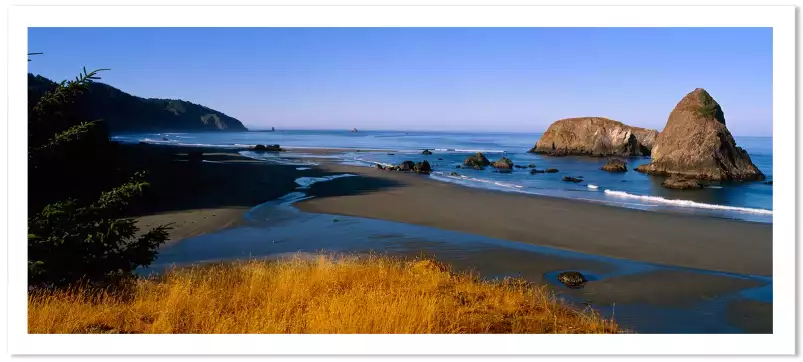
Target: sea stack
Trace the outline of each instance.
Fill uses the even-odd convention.
[[[677,175],[689,178],[709,180],[762,180],[766,177],[752,162],[746,151],[736,145],[731,133],[727,129],[723,111],[718,103],[703,88],[698,88],[685,96],[671,112],[665,127],[657,138],[653,147],[651,160],[649,164],[638,167],[637,171],[655,175]]]
[[[601,117],[583,117],[558,120],[552,124],[529,152],[559,156],[569,155],[608,156],[643,156],[650,155],[653,144],[658,134],[657,130],[629,126],[617,121]]]

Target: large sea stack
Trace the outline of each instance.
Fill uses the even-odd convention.
[[[745,150],[737,146],[726,126],[724,114],[719,104],[703,88],[697,88],[682,99],[671,112],[666,125],[656,140],[652,152],[651,163],[638,167],[638,171],[659,175],[677,175],[696,179],[719,180],[764,180],[764,175],[753,163]]]
[[[658,131],[649,129],[628,126],[620,122],[602,117],[582,117],[558,120],[551,125],[530,151],[534,153],[548,154],[557,156],[570,155],[609,156],[637,156],[650,155],[653,144],[658,135]]]

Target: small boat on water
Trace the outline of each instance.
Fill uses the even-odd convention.
[[[351,132],[358,132],[356,128],[352,128]]]

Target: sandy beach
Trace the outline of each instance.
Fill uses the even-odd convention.
[[[607,309],[621,304],[648,305],[659,308],[688,308],[706,299],[764,286],[765,281],[716,274],[709,271],[772,277],[772,224],[634,210],[581,201],[477,189],[436,181],[424,175],[385,171],[364,167],[345,166],[319,158],[319,166],[307,167],[272,164],[243,157],[233,150],[175,148],[132,144],[128,149],[132,158],[131,167],[147,167],[152,171],[151,188],[136,214],[141,227],[171,223],[171,240],[163,247],[166,259],[183,260],[229,258],[238,255],[285,255],[299,251],[307,253],[336,246],[343,250],[370,250],[372,229],[359,229],[334,236],[329,229],[339,215],[397,222],[459,233],[454,235],[474,235],[621,259],[667,266],[626,275],[606,277],[579,290],[560,290],[563,294]],[[459,241],[450,245],[415,240],[415,235],[393,253],[413,257],[425,254],[447,261],[458,270],[478,270],[484,275],[503,275],[513,271],[531,281],[549,284],[548,273],[555,270],[579,269],[600,275],[609,275],[619,267],[604,261],[585,260],[502,247],[463,248]],[[293,204],[296,209],[313,214],[300,220],[319,231],[311,232],[283,224],[268,229],[236,228],[250,225],[243,216],[251,208],[296,191],[301,191],[313,198]],[[771,330],[771,304],[749,300],[724,304],[726,319],[748,331],[764,333]],[[289,243],[263,244],[258,235],[282,233],[289,235],[310,235]],[[296,180],[302,177],[326,177],[345,173],[355,175],[312,184],[308,189],[299,189]],[[638,309],[626,310],[620,308],[618,315],[641,324]],[[180,240],[212,233],[220,236],[184,245]],[[187,152],[204,151],[203,162],[187,162]]]
[[[131,146],[136,166],[152,169],[152,186],[143,205],[138,208],[140,220],[146,226],[173,222],[172,241],[237,225],[249,208],[296,190],[298,177],[317,177],[346,173],[358,175],[314,184],[306,192],[315,198],[295,204],[302,211],[364,217],[401,222],[612,257],[683,267],[766,276],[772,276],[772,225],[734,220],[634,210],[580,201],[477,189],[435,181],[426,176],[327,163],[302,171],[293,166],[269,164],[249,159],[231,151],[205,150],[203,163],[195,164],[184,161],[183,155],[196,149],[143,146]]]
[[[694,268],[767,276],[772,276],[772,225],[707,217],[698,217],[627,209],[573,200],[476,189],[431,180],[425,176],[330,164],[320,167],[326,171],[355,173],[368,178],[345,178],[314,185],[310,193],[317,197],[297,204],[304,211],[375,218],[458,231],[606,256]],[[377,188],[380,179],[392,186]]]

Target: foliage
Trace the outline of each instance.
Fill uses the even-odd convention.
[[[699,99],[701,106],[697,109],[697,113],[701,116],[707,118],[713,118],[719,121],[724,124],[724,114],[720,106],[710,95],[707,91],[701,90],[699,94]]]
[[[62,82],[51,87],[29,87],[28,138],[28,161],[29,183],[28,246],[29,286],[60,286],[81,280],[93,283],[113,282],[128,275],[138,266],[148,265],[154,259],[159,245],[167,239],[167,227],[161,226],[140,234],[133,220],[125,217],[126,206],[147,187],[144,172],[127,177],[118,171],[119,162],[116,144],[109,141],[109,135],[104,122],[98,120],[88,121],[86,115],[93,104],[84,96],[100,70],[89,72],[85,70],[73,80]]]

